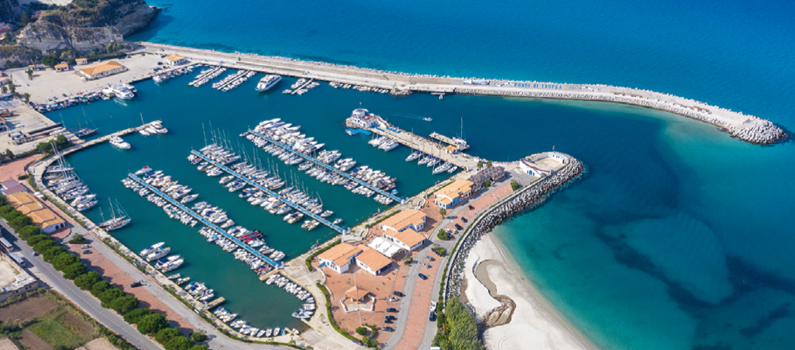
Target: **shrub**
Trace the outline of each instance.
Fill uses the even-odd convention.
[[[75,285],[83,290],[87,290],[91,289],[93,285],[94,285],[102,280],[101,276],[97,273],[92,271],[77,277],[74,280]]]
[[[484,183],[484,187],[487,188],[489,188],[491,186],[492,182],[492,180],[490,179],[486,179]]]
[[[207,346],[205,345],[194,345],[188,350],[208,350]]]
[[[6,217],[4,216],[16,209],[12,206],[3,204],[5,205],[0,206],[0,217],[1,215],[4,219]],[[2,200],[5,201],[5,198]]]
[[[175,337],[163,345],[166,350],[189,350],[193,343],[190,339],[184,336],[180,335],[180,336]]]
[[[147,334],[155,334],[162,329],[167,328],[169,324],[166,318],[159,314],[151,314],[141,318],[138,323],[138,329],[140,333]]]
[[[57,246],[57,243],[51,239],[47,240],[42,240],[37,243],[33,246],[33,250],[37,253],[41,254],[51,247]]]
[[[490,159],[488,162],[487,160],[486,167],[488,168],[492,167],[492,162]]]
[[[64,253],[68,253],[67,249],[60,246],[55,246],[48,248],[42,255],[45,261],[50,262],[57,256]]]
[[[131,324],[137,324],[139,320],[145,316],[150,315],[155,313],[151,309],[145,308],[138,308],[127,312],[124,316],[124,320]]]
[[[406,259],[404,259],[403,263],[405,264],[403,265],[408,265],[412,263],[413,262],[413,258],[411,256],[407,256],[409,257],[406,257]]]
[[[9,221],[8,223],[13,229],[17,231],[21,229],[26,226],[31,225],[33,222],[31,218],[27,216],[23,215],[14,218]]]
[[[444,208],[440,208],[439,211],[440,215],[444,218],[446,216],[447,210]]]
[[[515,191],[521,188],[522,186],[515,180],[511,180],[511,186],[513,191]]]
[[[111,308],[120,314],[123,315],[137,308],[139,304],[139,300],[133,296],[124,296],[115,299],[111,303]]]
[[[367,333],[367,328],[363,327],[364,326],[360,326],[355,329],[356,334],[363,335]]]
[[[102,307],[108,308],[115,299],[116,299],[126,295],[122,290],[115,288],[109,288],[100,294],[99,297]]]
[[[50,239],[51,241],[51,236],[44,234],[37,234],[28,238],[27,241],[28,245],[32,246],[41,241],[45,239]]]
[[[18,233],[21,239],[26,240],[33,236],[38,235],[41,233],[41,232],[38,227],[31,225],[27,225],[18,231]]]
[[[69,253],[63,253],[56,256],[52,259],[52,264],[55,269],[59,271],[64,271],[65,268],[70,265],[79,262],[80,260],[76,255]],[[34,249],[35,251],[35,246]]]
[[[91,287],[91,294],[96,297],[99,298],[100,295],[107,290],[111,288],[112,288],[109,282],[105,281],[101,281],[96,283]]]
[[[191,338],[196,342],[204,342],[206,339],[207,341],[207,336],[205,332],[201,330],[197,332],[191,334]]]
[[[437,238],[441,240],[448,240],[451,238],[450,234],[445,231],[444,229],[440,229],[437,234]]]
[[[76,262],[65,267],[63,271],[64,273],[64,278],[72,280],[84,274],[86,274],[87,270],[87,266],[80,262]]]
[[[174,338],[183,335],[178,329],[172,328],[165,328],[158,331],[155,336],[155,340],[160,344],[164,344]]]
[[[431,249],[436,252],[439,256],[444,257],[446,254],[446,249],[442,247],[436,246]]]
[[[21,212],[15,209],[6,213],[6,214],[2,217],[8,221],[10,221],[17,217],[22,216],[24,216],[25,215]]]
[[[88,244],[89,242],[84,236],[80,235],[76,235],[76,236],[72,238],[69,242],[69,244]]]

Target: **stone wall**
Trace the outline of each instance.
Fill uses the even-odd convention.
[[[458,296],[462,292],[461,283],[465,262],[472,248],[482,235],[489,233],[496,226],[518,213],[540,204],[548,198],[553,192],[566,186],[573,181],[581,177],[584,172],[583,164],[569,155],[571,162],[552,175],[545,177],[515,193],[479,216],[472,224],[459,243],[456,250],[450,258],[449,266],[446,279],[443,283],[443,295],[445,302],[448,298]]]

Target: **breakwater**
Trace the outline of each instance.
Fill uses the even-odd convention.
[[[231,68],[253,70],[268,73],[296,76],[318,80],[378,88],[389,89],[398,95],[411,92],[450,93],[593,101],[610,102],[634,105],[666,111],[715,125],[737,139],[756,144],[770,144],[786,136],[785,132],[768,120],[678,96],[639,89],[595,84],[565,84],[529,81],[495,80],[482,80],[423,74],[414,74],[311,61],[307,61],[282,57],[240,53],[229,53],[144,42],[137,42],[142,50],[159,54],[176,53],[189,58],[195,63],[212,63]]]
[[[466,260],[470,251],[477,241],[485,234],[489,233],[492,229],[517,213],[539,204],[546,200],[553,192],[564,187],[571,182],[581,177],[584,172],[584,165],[576,159],[567,155],[570,162],[553,174],[545,177],[520,190],[480,215],[471,225],[459,242],[455,250],[450,257],[446,279],[443,283],[443,290],[442,294],[445,301],[449,298],[461,295],[461,281]]]

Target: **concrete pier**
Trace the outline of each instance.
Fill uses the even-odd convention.
[[[253,70],[266,73],[301,77],[406,92],[451,93],[595,101],[613,102],[641,106],[670,112],[715,125],[738,139],[757,144],[768,144],[786,136],[783,130],[769,121],[702,102],[677,96],[640,89],[593,84],[564,84],[528,81],[496,80],[483,80],[474,85],[471,79],[402,73],[281,57],[239,53],[230,53],[145,42],[138,42],[143,51],[157,53],[176,53],[186,57],[196,63],[210,63],[232,68]]]

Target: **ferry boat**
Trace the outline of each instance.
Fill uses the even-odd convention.
[[[279,83],[282,79],[282,77],[278,75],[267,75],[261,79],[257,85],[255,89],[258,92],[264,92],[270,89]]]

